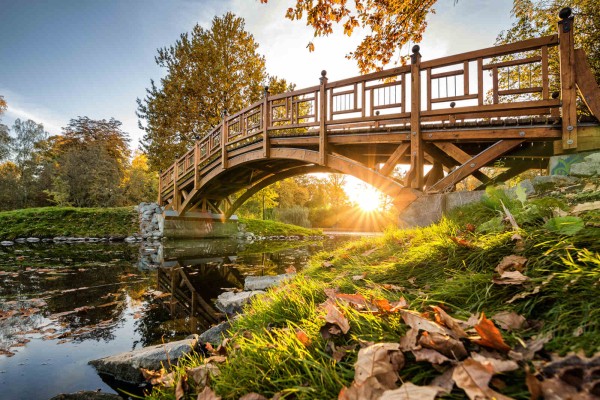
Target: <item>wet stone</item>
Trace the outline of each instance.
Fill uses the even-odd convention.
[[[12,241],[2,241],[1,243],[0,241],[0,245],[5,246],[10,246],[14,245],[14,242]]]
[[[119,395],[94,391],[81,391],[76,393],[66,394],[60,394],[51,398],[50,400],[123,400]]]

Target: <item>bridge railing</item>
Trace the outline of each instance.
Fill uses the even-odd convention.
[[[569,58],[573,48],[571,29],[560,29],[566,19],[559,24],[559,34],[542,37],[421,62],[418,45],[413,50],[411,64],[329,83],[324,70],[319,85],[282,94],[270,95],[265,91],[265,98],[231,115],[224,115],[222,123],[198,141],[193,148],[160,176],[161,193],[168,193],[171,187],[188,180],[193,174],[196,184],[201,177],[198,170],[220,159],[221,166],[227,168],[228,151],[263,140],[264,155],[268,155],[269,137],[292,135],[318,136],[321,163],[326,164],[327,134],[346,134],[393,128],[406,131],[412,147],[420,151],[421,129],[438,126],[440,122],[452,124],[457,121],[524,116],[559,115],[561,106],[564,121],[566,97],[572,99],[568,106],[570,134],[563,129],[563,136],[573,137],[574,90],[568,81],[573,68]],[[551,76],[549,67],[553,55],[560,59],[562,76]],[[565,148],[575,148],[577,143],[571,139],[563,141]],[[552,88],[560,90],[560,97],[551,94]]]

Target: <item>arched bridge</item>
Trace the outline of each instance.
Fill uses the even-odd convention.
[[[550,156],[566,153],[600,148],[600,128],[596,118],[591,117],[587,123],[577,112],[578,103],[588,108],[592,115],[600,117],[600,91],[588,64],[583,50],[573,48],[573,17],[566,10],[561,16],[557,34],[426,61],[421,60],[418,45],[413,48],[411,64],[330,83],[324,70],[319,85],[283,94],[269,95],[268,88],[262,100],[232,115],[225,115],[220,125],[195,143],[191,149],[159,176],[159,203],[182,217],[189,211],[217,213],[228,217],[253,194],[276,181],[296,175],[317,172],[337,172],[352,175],[376,187],[393,198],[400,209],[422,194],[451,191],[458,182],[472,175],[485,185],[510,178],[530,168],[546,167]],[[508,169],[494,178],[488,177],[480,168],[498,163]],[[406,179],[396,179],[392,173],[397,164],[411,165]],[[553,62],[560,65],[559,75],[553,73]],[[231,196],[242,191],[242,195],[232,202]]]

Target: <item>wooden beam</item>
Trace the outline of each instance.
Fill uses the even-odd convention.
[[[473,157],[432,186],[428,191],[431,192],[444,192],[449,190],[456,184],[477,170],[524,142],[524,140],[500,140],[480,153]]]
[[[575,49],[575,61],[576,83],[577,86],[587,107],[596,118],[600,119],[600,89],[595,79],[594,75],[588,62],[584,49]]]
[[[424,153],[421,132],[420,119],[421,97],[421,68],[420,70],[421,57],[418,46],[414,46],[411,58],[411,113],[410,117],[411,163],[411,170],[414,174],[414,178],[411,182],[410,186],[414,189],[422,190],[423,186],[423,179]]]
[[[433,144],[448,155],[455,160],[460,164],[464,164],[470,161],[472,157],[461,149],[455,145],[449,142],[434,142]],[[472,175],[485,184],[490,182],[490,178],[482,172],[477,170],[472,173]]]
[[[390,156],[382,167],[381,166],[380,172],[384,175],[389,175],[394,169],[398,162],[405,154],[412,144],[409,143],[401,143],[396,149]]]
[[[561,138],[562,134],[561,129],[559,125],[545,125],[541,126],[528,126],[500,127],[451,129],[447,129],[434,131],[426,131],[423,136],[425,141],[451,140],[478,141],[496,141],[499,139],[517,139],[521,138],[530,139],[542,139],[551,140]]]
[[[270,112],[268,94],[269,96],[269,89],[267,85],[264,91],[263,108],[262,121],[263,129],[262,133],[263,157],[265,158],[269,158],[270,148],[270,144],[268,134],[268,130],[270,123],[270,117],[271,113]]]
[[[492,178],[491,182],[487,183],[483,183],[474,190],[482,190],[490,184],[495,184],[498,182],[504,182],[534,167],[532,164],[521,163],[512,167],[493,178]]]
[[[319,163],[324,166],[327,166],[327,155],[328,151],[327,144],[328,144],[327,137],[327,127],[326,123],[327,119],[327,81],[326,72],[324,69],[321,74],[319,95],[320,107],[319,118],[320,116],[319,145]]]
[[[565,15],[558,23],[559,43],[560,74],[562,109],[562,140],[564,149],[577,149],[577,122],[576,99],[575,74],[575,63],[574,40],[573,32],[574,26],[573,22],[574,18],[570,15]]]

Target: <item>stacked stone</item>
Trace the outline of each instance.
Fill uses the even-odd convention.
[[[156,203],[149,203],[141,202],[138,207],[140,227],[140,233],[143,239],[150,241],[155,241],[159,240],[163,237],[164,221],[162,208]]]

